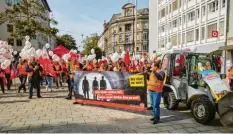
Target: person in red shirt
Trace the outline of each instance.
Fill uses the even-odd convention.
[[[62,88],[62,82],[61,78],[62,68],[59,63],[59,62],[54,61],[54,70],[56,73],[57,78],[56,79],[56,87],[58,90],[59,87],[59,83]]]
[[[4,70],[6,79],[7,81],[7,89],[10,90],[12,84],[11,75],[11,70],[13,66],[12,65],[12,64],[9,66]]]
[[[26,88],[25,84],[27,80],[27,74],[26,69],[27,65],[25,60],[21,59],[19,59],[19,63],[17,67],[19,79],[20,79],[21,84],[18,89],[18,92],[19,94],[22,88],[24,90],[24,94],[26,92]]]
[[[4,79],[5,75],[4,71],[0,66],[0,83],[1,89],[3,94],[5,94],[4,80],[5,78]]]

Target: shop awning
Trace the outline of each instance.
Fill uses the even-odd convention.
[[[230,46],[225,46],[219,47],[219,50],[233,50],[233,45],[228,45]]]

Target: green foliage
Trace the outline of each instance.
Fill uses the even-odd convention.
[[[57,44],[62,45],[68,49],[71,50],[72,49],[76,49],[77,51],[76,43],[75,39],[70,35],[66,34],[65,35],[59,36],[57,36]]]
[[[57,23],[54,19],[48,18],[43,15],[47,12],[46,8],[37,0],[21,0],[19,5],[18,3],[12,7],[6,8],[6,10],[5,11],[0,13],[0,24],[8,21],[8,22],[13,24],[15,28],[14,27],[14,32],[10,35],[13,37],[20,39],[27,35],[31,37],[35,36],[37,34],[36,33],[40,32],[48,36],[55,36],[59,30],[55,28],[52,28],[48,25],[52,24],[56,25]]]
[[[98,40],[99,40],[98,36],[92,36],[87,39],[83,41],[84,47],[84,49],[82,53],[86,55],[90,55],[91,53],[91,49],[94,49],[96,54],[96,59],[101,59],[102,57],[103,54],[104,56],[103,50],[102,52],[101,48],[98,47]]]

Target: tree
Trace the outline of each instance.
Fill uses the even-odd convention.
[[[0,24],[8,21],[10,23],[14,25],[14,32],[10,35],[13,37],[20,39],[27,35],[31,37],[35,36],[38,32],[40,32],[48,36],[54,36],[58,33],[58,29],[54,28],[52,28],[48,25],[53,24],[55,24],[56,26],[57,22],[52,18],[46,17],[43,15],[46,14],[46,8],[37,0],[21,0],[19,4],[15,4],[12,9],[10,6],[8,9],[7,7],[5,11],[0,13]]]
[[[86,55],[90,55],[91,53],[91,49],[94,49],[96,54],[96,59],[101,59],[104,54],[102,50],[100,50],[102,49],[98,47],[98,43],[99,37],[97,36],[92,36],[83,41],[84,47],[84,49],[82,53]]]
[[[61,44],[62,45],[68,49],[71,50],[72,49],[76,49],[77,50],[76,42],[74,38],[70,35],[68,34],[64,34],[66,35],[58,36],[57,37],[57,44]]]

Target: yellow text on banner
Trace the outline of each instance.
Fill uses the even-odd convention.
[[[132,75],[129,77],[130,87],[144,87],[145,86],[144,79],[144,75]]]

